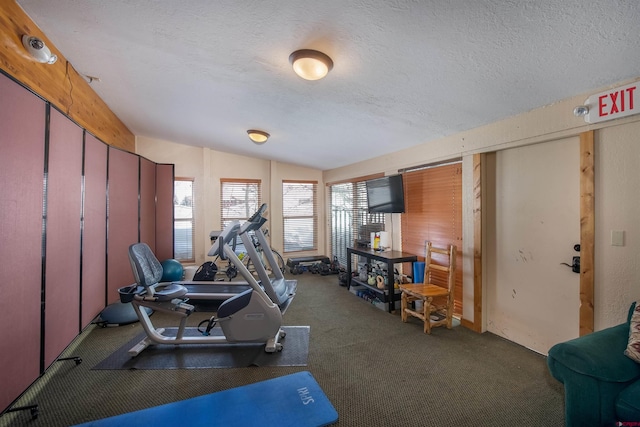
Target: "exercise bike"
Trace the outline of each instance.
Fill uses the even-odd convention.
[[[261,284],[257,281],[238,257],[229,244],[237,236],[248,243],[247,232],[258,231],[261,236],[260,228],[267,220],[261,216],[266,206],[241,226],[237,220],[230,223],[220,234],[214,245],[209,252],[210,256],[218,255],[223,259],[229,259],[249,285],[249,289],[237,294],[221,303],[216,314],[207,321],[206,329],[202,330],[200,336],[185,336],[186,320],[194,311],[194,306],[188,303],[188,289],[179,282],[159,283],[162,276],[162,266],[146,243],[132,244],[129,249],[129,256],[136,283],[119,289],[121,302],[131,302],[147,336],[128,351],[131,356],[135,357],[151,344],[210,344],[233,343],[265,343],[265,352],[281,351],[284,345],[279,341],[285,337],[285,332],[281,329],[282,315],[295,295],[297,281],[280,279],[269,280],[267,273],[258,267],[261,278]],[[154,327],[147,312],[141,307],[148,307],[153,310],[168,313],[181,319],[176,336],[164,335],[165,329]],[[224,336],[212,336],[211,331],[218,323]],[[249,250],[249,256],[256,256],[255,250]]]

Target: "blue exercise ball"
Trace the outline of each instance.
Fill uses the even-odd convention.
[[[164,282],[178,281],[182,280],[184,272],[183,267],[181,263],[175,259],[168,259],[161,262],[163,273],[161,281]]]

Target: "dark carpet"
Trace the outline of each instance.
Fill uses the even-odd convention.
[[[338,285],[338,277],[304,273],[293,277],[298,279],[297,295],[283,318],[284,325],[309,325],[313,332],[310,337],[307,367],[286,366],[213,369],[97,370],[91,368],[143,331],[139,323],[113,328],[88,328],[62,355],[79,356],[85,361],[79,365],[69,362],[55,363],[14,405],[39,404],[41,414],[33,421],[27,412],[6,414],[0,418],[0,426],[55,427],[72,425],[191,398],[303,371],[310,371],[339,414],[338,427],[421,426],[559,427],[564,425],[564,398],[562,385],[549,374],[544,356],[490,333],[479,334],[460,326],[450,329],[436,327],[431,335],[424,334],[422,322],[415,318],[404,324],[398,312],[391,314],[377,308]],[[175,319],[157,313],[153,316],[156,327],[175,327]],[[194,313],[187,326],[196,326],[210,314]]]

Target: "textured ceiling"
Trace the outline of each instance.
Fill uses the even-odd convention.
[[[21,0],[17,1],[79,73],[100,78],[91,86],[134,134],[266,159],[270,159],[326,170],[382,155],[486,124],[611,84],[640,76],[640,3],[636,0],[585,1],[581,0],[358,0],[223,0]],[[322,81],[305,81],[293,74],[288,59],[291,52],[303,48],[318,49],[333,58],[334,70]],[[252,127],[270,132],[269,142],[258,147],[245,134]]]

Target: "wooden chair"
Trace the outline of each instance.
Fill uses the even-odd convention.
[[[424,321],[424,332],[430,335],[432,327],[445,326],[451,330],[454,305],[454,296],[456,261],[456,254],[457,250],[455,245],[451,245],[447,248],[439,248],[433,247],[431,242],[426,242],[425,268],[424,275],[424,283],[417,283],[400,285],[401,295],[401,320],[407,323],[409,314]],[[444,258],[443,262],[435,263],[431,254],[436,254],[437,259]],[[443,317],[437,320],[431,318],[435,312]],[[422,308],[412,305],[417,301],[422,301]],[[441,282],[444,286],[435,283]]]

